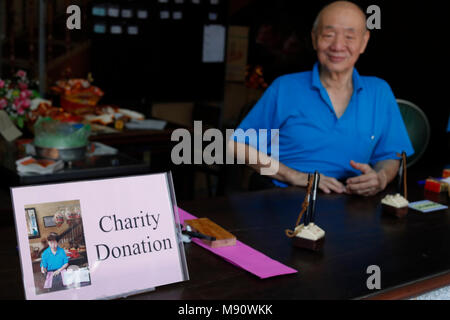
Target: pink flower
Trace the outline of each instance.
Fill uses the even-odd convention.
[[[28,109],[31,105],[31,101],[29,99],[25,99],[24,101],[23,99],[22,106],[23,108]]]
[[[6,99],[0,99],[0,110],[5,108],[8,104]]]
[[[29,90],[23,90],[25,91],[21,91],[20,94],[20,98],[25,99],[29,98],[30,97],[31,97],[32,92]]]
[[[16,98],[13,103],[14,107],[17,109],[21,108],[23,103],[23,99],[19,98]]]
[[[26,90],[28,89],[28,85],[27,84],[23,82],[19,82],[18,85],[21,91],[22,90]]]
[[[25,113],[25,109],[21,107],[19,109],[18,107],[17,113],[20,115],[24,115]]]
[[[21,78],[25,78],[27,74],[25,71],[21,70],[19,70],[16,75]]]
[[[0,89],[4,88],[5,86],[5,81],[0,79]]]

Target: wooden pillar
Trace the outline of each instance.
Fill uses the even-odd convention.
[[[82,28],[86,28],[86,27],[88,24],[88,15],[87,13],[89,9],[89,0],[83,0],[82,3],[82,22]]]
[[[28,25],[29,41],[28,39],[29,45],[29,59],[30,71],[35,70],[35,15],[36,13],[35,0],[30,0],[26,1],[26,3],[27,7]]]
[[[71,41],[71,34],[69,29],[67,28],[65,28],[65,38],[66,52],[69,52],[71,49],[72,44]],[[65,0],[65,8],[69,7],[71,5],[70,0]]]
[[[3,50],[4,30],[4,17],[6,16],[4,13],[4,0],[0,0],[0,78],[4,77],[5,78],[7,77],[3,76]]]
[[[46,90],[46,20],[47,4],[47,0],[39,0],[39,69],[38,67],[39,73],[39,86],[40,96],[44,97]]]
[[[51,0],[49,2],[48,0],[47,15],[47,24],[48,28],[47,33],[47,54],[48,60],[51,60],[53,56],[53,22],[55,14],[54,13],[55,10],[53,1]]]
[[[7,23],[7,28],[6,26],[8,37],[9,35],[9,46],[10,74],[14,73],[15,67],[15,59],[16,61],[15,52],[15,27],[14,29],[15,23],[15,10],[13,0],[7,0],[6,5],[6,13],[8,18]]]

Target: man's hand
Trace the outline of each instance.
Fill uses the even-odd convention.
[[[327,194],[330,194],[331,192],[342,193],[346,192],[346,189],[344,185],[336,179],[335,178],[326,176],[320,173],[320,177],[319,188],[320,189]]]
[[[320,173],[319,189],[328,194],[333,192],[340,193],[344,193],[346,190],[345,186],[335,178],[326,176]],[[287,182],[291,185],[295,186],[306,187],[308,183],[308,174],[300,172],[290,169]]]
[[[376,171],[370,166],[367,164],[358,163],[352,160],[351,159],[350,164],[353,168],[355,168],[363,173],[359,176],[347,179],[347,193],[357,194],[365,196],[372,196],[385,189],[388,182],[388,180],[384,170]]]

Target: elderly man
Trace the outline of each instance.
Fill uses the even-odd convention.
[[[270,176],[273,186],[306,186],[308,173],[319,171],[321,175],[319,188],[326,193],[350,193],[368,196],[376,194],[385,188],[395,177],[399,168],[397,153],[405,151],[408,156],[414,153],[394,96],[388,84],[379,78],[360,76],[354,67],[360,55],[365,51],[370,35],[366,27],[366,18],[364,12],[355,4],[345,1],[336,1],[321,10],[317,17],[311,34],[314,48],[317,52],[318,62],[314,66],[312,71],[286,75],[276,79],[266,91],[263,96],[239,126],[241,130],[256,129],[279,129],[279,158],[271,157],[269,144],[267,154],[258,151],[258,146],[249,144],[236,133],[228,147],[239,157],[236,146],[245,144],[246,154],[245,162],[259,172],[276,162],[279,171]],[[257,163],[249,163],[248,159],[255,155],[259,155]]]

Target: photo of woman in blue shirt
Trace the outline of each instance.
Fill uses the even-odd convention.
[[[62,248],[58,246],[58,242],[59,238],[58,234],[51,232],[47,238],[48,243],[49,247],[42,253],[42,258],[40,266],[41,267],[41,271],[46,277],[44,288],[49,289],[53,291],[64,289],[64,287],[61,273],[69,266],[68,262],[69,260],[65,252]]]

